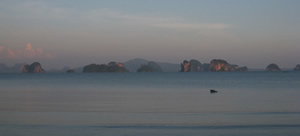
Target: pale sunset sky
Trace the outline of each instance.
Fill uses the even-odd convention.
[[[131,59],[140,58],[161,62],[180,63],[184,60],[196,59],[203,63],[208,63],[213,59],[224,59],[230,63],[251,68],[264,68],[271,63],[276,63],[282,68],[291,68],[300,63],[300,0],[295,0],[177,0],[0,0],[0,63],[5,63],[11,66],[17,63],[30,63],[38,61],[46,68],[61,68],[66,65],[73,68],[93,63],[100,64],[105,64],[111,61],[124,62]]]

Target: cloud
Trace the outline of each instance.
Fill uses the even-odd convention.
[[[55,55],[50,53],[46,53],[40,48],[33,48],[31,44],[32,43],[27,43],[26,48],[21,50],[19,49],[13,49],[2,46],[0,46],[0,57],[10,59],[28,59],[39,58],[50,59],[55,58]]]
[[[5,48],[4,46],[0,46],[0,53],[2,53]]]
[[[156,27],[162,29],[167,29],[176,31],[181,32],[188,32],[188,33],[192,32],[193,34],[197,34],[202,36],[218,38],[221,38],[233,40],[238,40],[238,38],[232,34],[226,31],[227,29],[231,28],[231,25],[220,23],[202,24],[204,23],[190,23],[172,22],[168,22],[164,23],[158,23],[153,25],[153,27]]]
[[[157,28],[163,28],[176,30],[191,31],[211,30],[214,31],[222,31],[231,27],[230,26],[229,24],[217,23],[210,23],[206,24],[202,23],[190,23],[188,20],[181,17],[166,17],[154,16],[138,15],[128,14],[116,11],[109,9],[96,9],[98,10],[89,11],[81,15],[83,16],[80,17],[87,18],[83,20],[86,20],[93,21],[97,23],[105,22],[117,23],[125,25],[139,26]]]
[[[119,26],[133,27],[138,29],[140,27],[146,28],[170,29],[180,31],[216,31],[222,31],[231,27],[229,24],[225,24],[218,22],[212,23],[192,22],[187,18],[180,17],[176,16],[163,16],[159,15],[143,14],[131,14],[116,10],[108,8],[104,8],[85,10],[80,10],[72,8],[58,8],[53,6],[53,4],[46,2],[26,2],[20,3],[13,9],[22,13],[26,13],[26,15],[21,14],[23,18],[28,19],[32,19],[32,18],[41,20],[46,17],[46,21],[51,20],[61,21],[65,22],[69,20],[70,21],[84,24],[88,23],[93,29],[102,27],[105,28],[112,26],[115,28]]]
[[[157,17],[153,16],[139,15],[133,15],[127,14],[112,10],[108,9],[102,9],[102,15],[106,16],[107,17],[113,18],[125,21],[134,21],[147,23],[152,24],[150,23],[166,22],[175,21],[181,19],[177,17]]]
[[[98,9],[87,11],[82,13],[78,13],[80,16],[81,20],[86,20],[89,22],[93,22],[93,23],[98,25],[105,22],[109,24],[120,25],[133,26],[137,27],[138,26],[146,27],[153,26],[153,24],[159,23],[163,23],[175,21],[179,19],[178,17],[161,17],[146,15],[127,14],[122,12],[119,12],[115,10],[105,8],[103,9]]]
[[[155,24],[154,26],[158,27],[174,29],[181,30],[210,30],[208,29],[213,30],[223,30],[229,28],[229,25],[225,24],[197,24],[181,23],[163,23],[161,24]]]

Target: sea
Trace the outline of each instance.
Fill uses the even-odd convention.
[[[222,72],[174,73],[81,73],[69,74],[65,73],[57,74],[46,73],[42,74],[0,74],[0,136],[203,136],[300,136],[300,72],[289,71],[281,72],[261,72]],[[210,93],[210,89],[215,89],[218,93]]]

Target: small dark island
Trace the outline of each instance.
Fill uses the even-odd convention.
[[[281,70],[277,64],[271,63],[273,64],[269,64],[266,68],[266,71],[281,71]]]
[[[65,72],[67,73],[75,73],[75,70],[74,69],[70,69]]]
[[[294,71],[300,71],[300,64],[297,64],[294,69]]]

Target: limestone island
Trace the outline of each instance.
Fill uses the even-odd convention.
[[[21,69],[22,73],[45,73],[45,70],[44,70],[39,62],[35,62],[30,65],[26,64],[22,66],[22,71]]]
[[[149,61],[148,64],[142,64],[140,68],[136,70],[138,71],[136,72],[163,72],[162,68],[161,67],[161,66],[156,63],[152,61]]]
[[[209,72],[207,71],[216,72],[226,72],[243,71],[248,71],[248,69],[246,66],[240,67],[238,65],[234,65],[230,64],[226,61],[221,59],[214,59],[209,63],[211,64],[204,63],[206,64],[201,64],[198,60],[192,59],[190,61],[184,60],[182,64],[181,62],[181,68],[180,72]]]
[[[113,62],[108,63],[107,65],[105,64],[99,64],[101,65],[95,64],[89,64],[91,65],[84,66],[83,71],[83,73],[95,73],[112,72],[129,72],[124,66],[123,64],[118,62],[118,63],[113,61]]]

